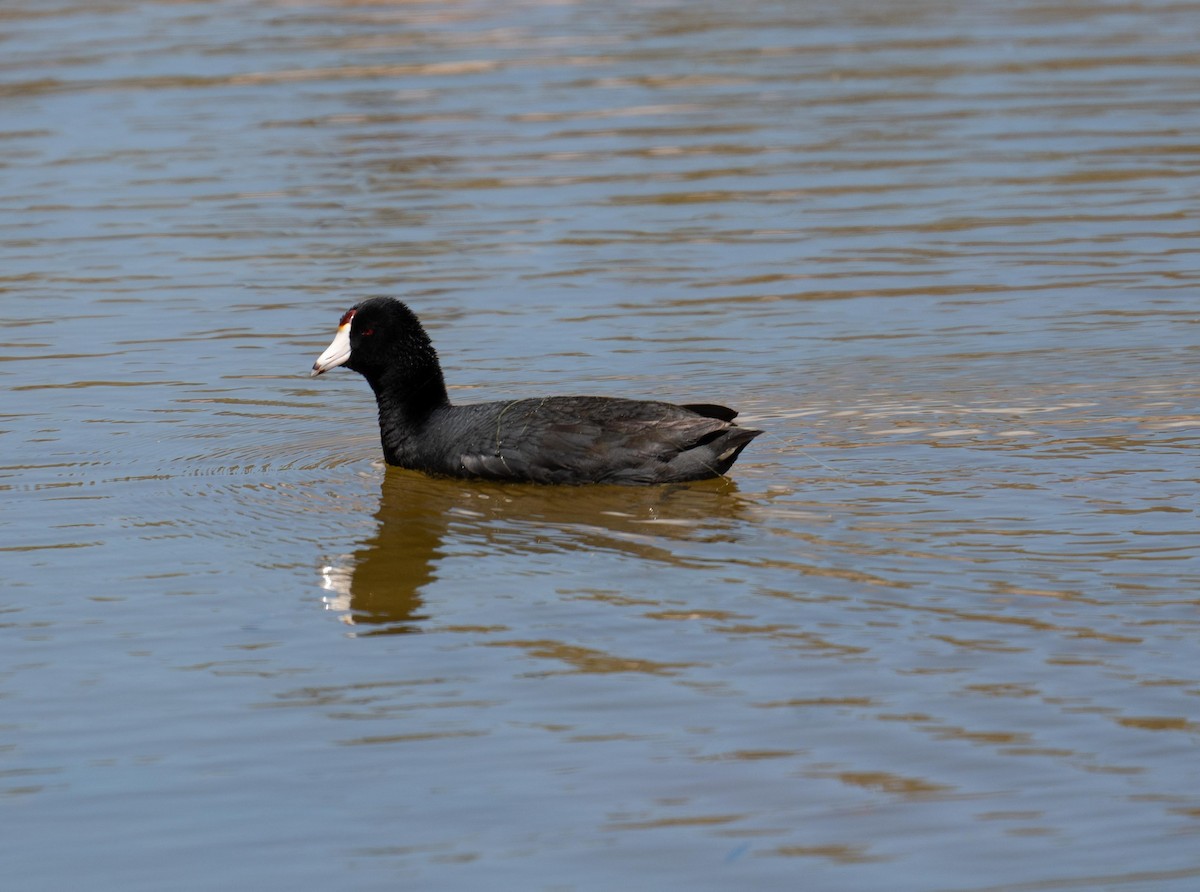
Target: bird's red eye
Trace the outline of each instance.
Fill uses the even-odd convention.
[[[372,335],[374,332],[374,328],[368,328],[360,332],[360,336],[364,337]]]

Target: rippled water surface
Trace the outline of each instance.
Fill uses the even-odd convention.
[[[1199,365],[1200,5],[1188,2],[768,3],[40,2],[16,0],[0,8],[0,814],[0,864],[13,890],[406,889],[969,890],[1194,889],[1200,881]],[[369,389],[345,369],[311,381],[306,373],[349,304],[380,292],[405,296],[430,327],[456,401],[579,392],[729,403],[764,430],[726,480],[677,487],[557,489],[432,480],[382,466]]]

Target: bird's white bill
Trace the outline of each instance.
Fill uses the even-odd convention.
[[[314,364],[310,377],[315,377],[330,369],[345,364],[349,359],[351,354],[350,339],[350,322],[348,321],[339,327],[333,340],[329,346],[318,358]]]

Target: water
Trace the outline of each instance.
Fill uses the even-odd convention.
[[[1193,889],[1199,875],[1197,409],[1198,4],[659,4],[115,3],[7,3],[0,71],[0,542],[5,582],[0,600],[0,862],[13,889],[913,889]],[[370,392],[352,372],[306,377],[345,308],[377,292],[404,295],[429,325],[457,401],[575,392],[728,402],[765,430],[724,481],[656,489],[546,489],[432,480],[381,466]]]

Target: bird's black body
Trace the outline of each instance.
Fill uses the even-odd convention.
[[[562,396],[456,406],[450,403],[435,350],[415,315],[401,302],[388,298],[374,298],[355,306],[342,320],[348,327],[349,353],[337,352],[338,338],[314,366],[314,375],[340,363],[364,375],[376,395],[385,461],[395,465],[435,475],[554,484],[612,483],[621,484],[651,484],[705,479],[726,473],[746,445],[762,432],[732,424],[737,413],[722,406],[703,404],[685,405],[594,396]]]

